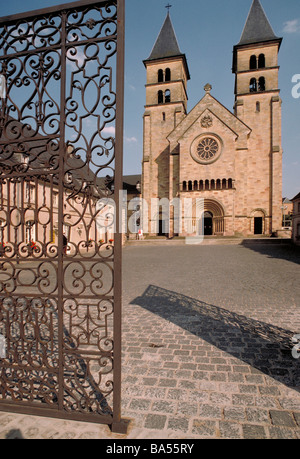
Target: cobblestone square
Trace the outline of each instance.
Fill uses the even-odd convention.
[[[300,260],[299,251],[287,245],[228,245],[170,246],[160,245],[125,247],[124,256],[123,365],[124,415],[134,419],[133,423],[143,436],[143,429],[155,415],[152,427],[157,423],[157,435],[177,435],[188,438],[299,438],[300,388],[300,361],[291,356],[291,337],[300,331]],[[137,410],[131,410],[132,403],[140,399],[143,403]],[[127,379],[134,374],[138,378],[133,382]]]
[[[288,245],[259,244],[209,245],[190,246],[165,242],[127,246],[123,250],[123,339],[122,416],[131,420],[127,435],[112,434],[107,426],[6,413],[0,413],[0,438],[123,438],[134,439],[267,438],[300,438],[300,360],[293,358],[291,338],[300,331],[300,251]]]

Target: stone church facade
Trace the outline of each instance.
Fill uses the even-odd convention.
[[[180,51],[169,13],[166,18],[150,55],[144,62],[147,74],[142,178],[142,197],[149,210],[153,199],[167,199],[171,202],[177,197],[181,202],[190,197],[194,203],[200,197],[205,201],[202,210],[205,235],[270,235],[281,227],[282,175],[281,118],[281,102],[278,84],[278,54],[282,39],[275,35],[259,0],[253,1],[239,44],[234,46],[232,71],[235,75],[235,98],[233,114],[212,96],[212,88],[208,83],[204,88],[204,96],[191,111],[187,113],[187,83],[190,77],[186,56]],[[149,234],[188,235],[199,234],[199,214],[192,212],[191,224],[178,229],[173,206],[167,216],[161,208],[154,212],[147,211]],[[163,224],[167,217],[168,223],[164,230]]]

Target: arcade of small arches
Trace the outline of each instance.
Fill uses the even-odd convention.
[[[250,70],[262,69],[265,68],[265,55],[263,54],[258,55],[260,56],[252,55],[250,58],[250,62],[249,64]]]
[[[165,70],[161,69],[158,70],[158,82],[167,82],[171,81],[171,72],[170,68],[166,68]]]
[[[170,103],[171,101],[171,93],[169,89],[168,89],[164,91],[161,91],[163,90],[158,91],[158,104]]]
[[[263,77],[261,77],[257,79],[255,78],[251,78],[250,82],[249,87],[250,92],[264,92],[266,89],[266,85],[265,78]]]
[[[171,80],[171,72],[170,68],[165,68],[167,69],[159,69],[158,72],[158,83],[170,82]],[[158,91],[158,104],[170,103],[171,101],[171,93],[169,89],[164,90],[166,91],[159,90],[161,91]]]
[[[214,180],[216,179],[206,180],[195,180],[183,181],[180,187],[180,191],[195,191],[218,190],[223,190],[234,189],[234,180],[231,178],[227,179],[223,178],[225,179],[220,179]]]
[[[265,56],[266,55],[262,54],[257,55],[252,55],[250,58],[249,66],[250,70],[266,69]],[[265,79],[266,78],[262,77],[257,78],[251,78],[250,82],[249,87],[250,92],[262,92],[266,90],[266,84]]]

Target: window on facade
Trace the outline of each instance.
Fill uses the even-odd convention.
[[[265,91],[265,79],[264,77],[260,77],[259,79],[258,88],[259,91]]]
[[[167,103],[171,102],[171,94],[170,90],[166,90],[165,93],[165,103]]]
[[[255,78],[252,78],[250,81],[249,91],[252,92],[257,92],[257,82]]]
[[[164,122],[166,119],[166,115],[164,111],[162,114],[162,118]]]
[[[170,68],[167,68],[165,72],[165,80],[166,82],[171,81],[171,72]]]
[[[164,102],[163,99],[163,91],[159,90],[161,91],[158,91],[158,104],[162,104]]]
[[[198,182],[196,179],[194,182],[194,190],[198,190]]]
[[[258,68],[265,68],[265,56],[264,54],[260,54],[258,60]]]
[[[260,112],[260,102],[256,102],[256,112]]]
[[[297,237],[300,237],[300,225],[298,222],[297,227]]]
[[[163,82],[163,71],[164,70],[160,69],[158,71],[158,82]]]
[[[204,189],[203,180],[200,180],[199,185],[199,190],[202,191]]]
[[[257,59],[255,55],[252,55],[250,59],[250,70],[253,70],[257,68]]]
[[[232,179],[230,179],[232,178],[228,179],[228,189],[232,189],[233,187]]]
[[[188,190],[191,191],[192,191],[193,187],[192,186],[192,181],[189,181],[188,184]]]
[[[183,191],[186,191],[187,189],[187,185],[186,181],[183,181],[182,187]]]
[[[298,213],[300,213],[300,203],[298,203]]]

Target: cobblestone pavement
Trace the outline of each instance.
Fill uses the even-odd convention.
[[[300,332],[300,253],[298,249],[285,246],[259,244],[247,245],[202,245],[196,246],[151,244],[146,246],[126,246],[123,255],[124,268],[123,325],[123,356],[122,415],[131,420],[127,435],[112,434],[107,426],[5,413],[0,413],[0,438],[72,438],[141,439],[256,438],[293,439],[300,438],[300,361],[292,357],[291,350],[291,337]]]

